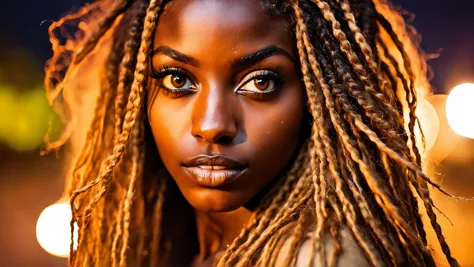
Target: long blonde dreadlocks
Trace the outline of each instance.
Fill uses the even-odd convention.
[[[318,257],[324,265],[336,266],[341,250],[341,231],[347,228],[372,266],[436,266],[419,211],[417,198],[421,199],[443,252],[450,266],[460,266],[452,256],[437,220],[428,184],[452,197],[422,171],[420,153],[415,142],[416,109],[417,101],[416,82],[425,79],[418,54],[411,58],[414,47],[394,21],[401,18],[384,0],[314,0],[284,1],[262,1],[271,3],[277,14],[286,17],[294,29],[309,110],[313,120],[310,134],[288,172],[282,175],[260,203],[247,224],[216,264],[220,266],[274,266],[285,240],[291,240],[290,250],[284,261],[285,266],[295,265],[299,251],[307,236],[311,236],[311,254],[307,265],[312,267]],[[164,233],[166,193],[171,185],[163,166],[148,171],[146,162],[152,146],[148,144],[144,103],[151,46],[160,12],[169,1],[151,0],[118,0],[114,1],[98,1],[64,17],[49,28],[55,56],[47,64],[45,81],[50,100],[70,123],[59,140],[48,145],[47,149],[55,149],[66,142],[75,121],[74,113],[67,108],[66,90],[73,76],[77,76],[83,63],[109,40],[108,56],[100,72],[100,88],[88,130],[72,165],[65,193],[70,199],[73,216],[70,228],[79,227],[76,248],[72,241],[69,266],[166,266],[176,242]],[[73,23],[78,25],[75,36],[61,43],[55,31]],[[329,256],[325,250],[324,234],[329,232],[335,248]]]

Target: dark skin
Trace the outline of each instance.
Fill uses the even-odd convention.
[[[305,104],[297,53],[293,34],[285,25],[285,21],[268,14],[259,1],[177,0],[168,4],[160,18],[154,40],[151,76],[147,107],[148,118],[161,159],[187,201],[195,208],[200,254],[195,264],[207,264],[236,237],[252,212],[245,206],[288,167],[299,145]],[[238,166],[219,161],[199,161],[192,169],[200,174],[193,176],[188,167],[189,160],[201,155],[207,157],[223,157],[239,162]],[[225,181],[221,183],[220,176],[225,177]]]

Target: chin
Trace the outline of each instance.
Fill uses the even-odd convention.
[[[251,197],[247,198],[245,192],[238,192],[226,191],[214,188],[196,188],[187,192],[183,192],[186,199],[194,208],[201,211],[210,212],[228,212],[233,211],[243,206]]]

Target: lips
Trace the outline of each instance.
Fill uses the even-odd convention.
[[[239,178],[246,168],[246,165],[235,159],[221,155],[215,155],[211,156],[207,155],[200,155],[191,159],[182,165],[191,180],[202,186],[209,187],[218,187],[232,182]]]

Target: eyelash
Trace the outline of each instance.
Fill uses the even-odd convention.
[[[179,68],[163,65],[161,69],[159,70],[157,70],[153,68],[152,69],[150,76],[150,77],[155,79],[159,79],[163,78],[168,75],[173,74],[190,75],[187,72]]]
[[[270,95],[274,92],[277,91],[280,86],[286,82],[286,78],[274,71],[263,69],[261,70],[252,71],[250,76],[240,83],[236,91],[239,92],[239,91],[244,95],[250,96],[254,98],[262,98]],[[275,83],[276,89],[266,92],[259,93],[251,91],[245,90],[240,90],[240,88],[253,80],[259,78],[268,78],[272,79]],[[172,75],[177,74],[185,76],[189,79],[190,73],[180,68],[172,67],[163,65],[160,70],[152,69],[150,75],[151,78],[156,79],[162,79],[168,75]],[[161,85],[160,86],[164,91],[167,95],[176,96],[180,96],[185,93],[189,93],[191,91],[188,89],[169,89]]]

